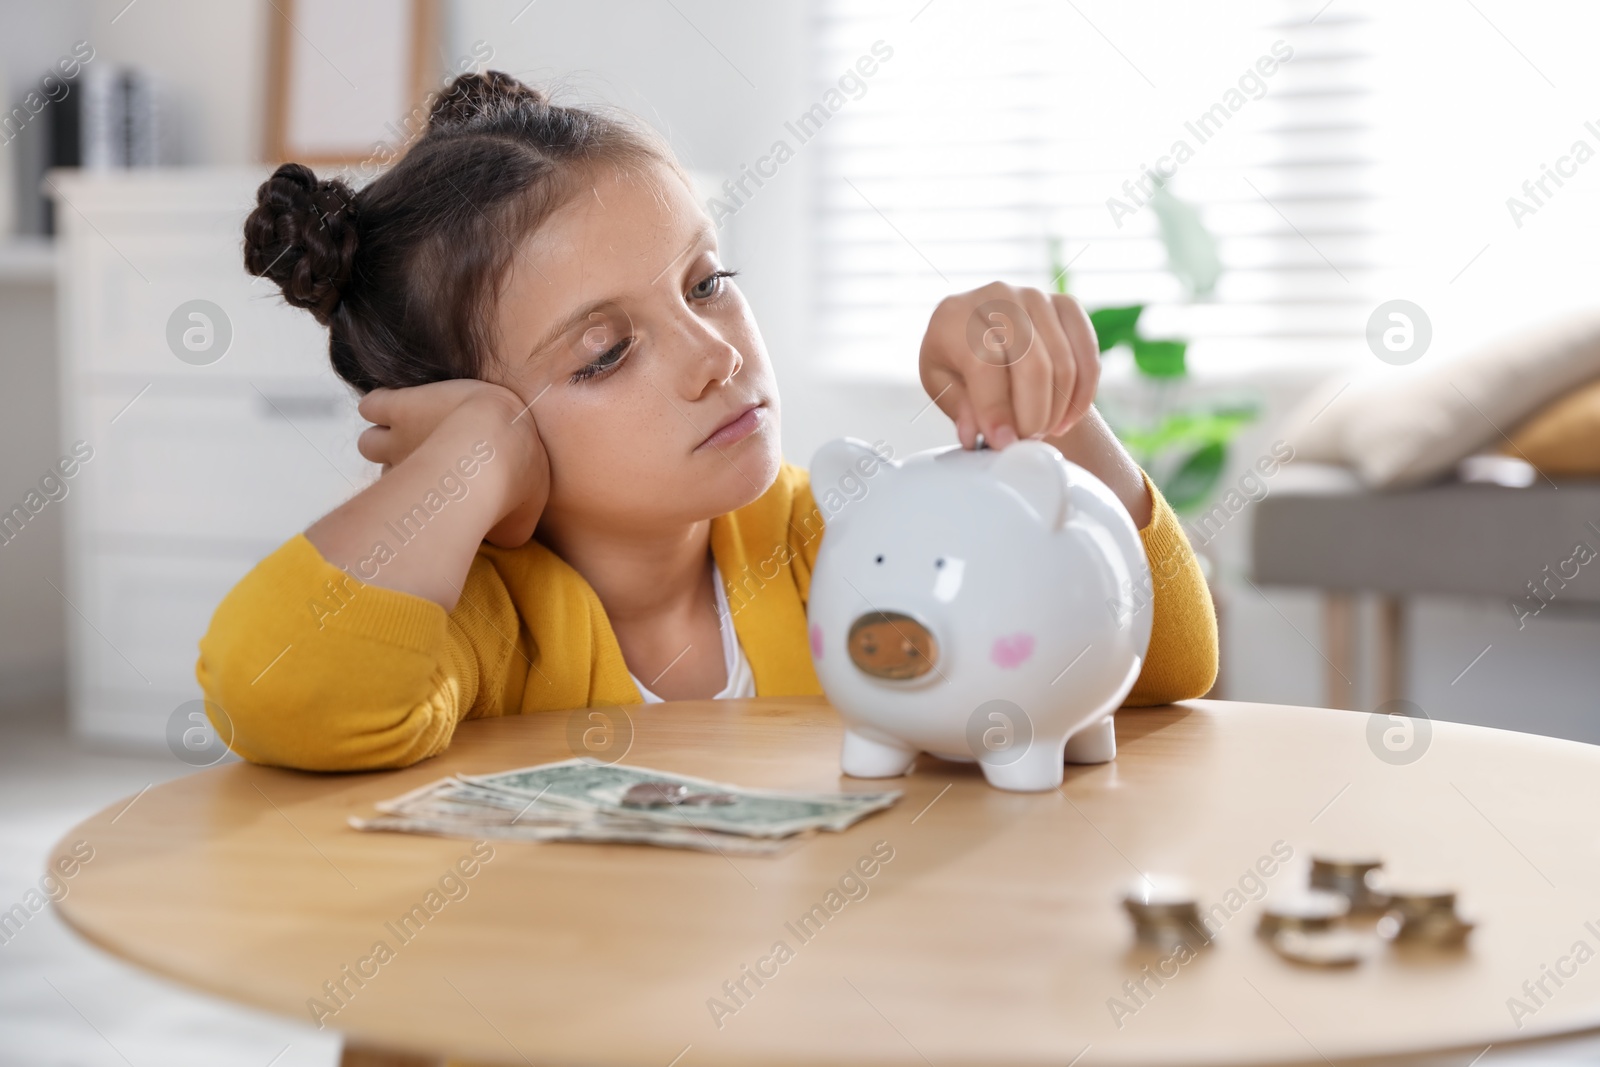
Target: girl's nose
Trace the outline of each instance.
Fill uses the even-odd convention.
[[[717,346],[717,353],[716,366],[727,368],[718,381],[728,381],[742,368],[743,360],[742,355],[735,346],[719,338]]]
[[[691,377],[691,395],[699,396],[712,384],[726,384],[742,367],[744,360],[737,347],[724,338],[711,324],[696,319],[694,325],[685,329],[680,340],[694,354],[688,361]]]

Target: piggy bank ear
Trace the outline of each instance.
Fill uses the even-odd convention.
[[[1044,442],[1030,439],[1018,441],[1001,450],[989,470],[992,476],[1018,493],[1049,530],[1054,531],[1064,527],[1069,517],[1068,498],[1070,487],[1070,475],[1064,458],[1058,450]]]
[[[890,476],[899,466],[887,458],[891,450],[880,444],[881,452],[861,440],[847,437],[830,441],[819,448],[810,463],[810,483],[813,496],[827,523],[836,525],[848,512],[847,503],[865,498],[875,481]]]

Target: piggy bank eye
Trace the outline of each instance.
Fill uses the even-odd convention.
[[[884,560],[884,556],[880,554],[876,556],[875,563],[882,564]]]
[[[935,564],[936,568],[942,568],[945,562],[944,558],[941,557],[936,559]]]

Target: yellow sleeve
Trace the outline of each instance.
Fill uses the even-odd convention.
[[[313,770],[358,770],[407,766],[445,749],[457,723],[470,714],[498,713],[508,680],[507,659],[514,651],[505,641],[485,640],[475,630],[518,633],[515,609],[494,568],[481,556],[474,560],[456,612],[417,596],[361,582],[326,561],[304,535],[297,535],[255,566],[221,602],[202,641],[196,672],[216,728],[238,754],[254,762]]]
[[[1175,513],[1147,476],[1143,476],[1153,503],[1152,520],[1140,533],[1152,578],[1153,622],[1146,662],[1123,706],[1153,706],[1202,696],[1213,686],[1218,670],[1218,631],[1211,594],[1191,546]]]

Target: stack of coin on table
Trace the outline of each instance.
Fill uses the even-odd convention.
[[[1188,885],[1180,880],[1167,878],[1154,879],[1146,877],[1133,885],[1123,896],[1123,906],[1133,920],[1137,941],[1167,953],[1174,952],[1184,945],[1193,950],[1208,944],[1210,939],[1200,920],[1196,898]]]
[[[1435,947],[1455,947],[1461,945],[1475,924],[1456,913],[1456,890],[1432,883],[1419,884],[1392,877],[1383,868],[1382,861],[1376,858],[1313,855],[1310,884],[1344,895],[1349,902],[1351,915],[1379,916],[1375,930],[1386,941]]]
[[[1349,965],[1362,961],[1369,948],[1366,938],[1345,924],[1352,909],[1350,898],[1321,887],[1275,894],[1265,904],[1256,931],[1281,955],[1296,962],[1325,966]]]
[[[1371,856],[1334,855],[1313,854],[1308,891],[1268,902],[1257,930],[1281,956],[1296,962],[1325,966],[1349,966],[1360,962],[1372,954],[1380,943],[1355,923],[1376,917],[1375,932],[1383,942],[1438,949],[1460,947],[1474,924],[1455,914],[1456,892],[1441,887],[1404,885],[1385,879],[1382,860]]]
[[[1382,943],[1429,949],[1460,948],[1475,924],[1457,914],[1455,890],[1386,880],[1379,857],[1313,854],[1308,887],[1275,894],[1266,901],[1256,931],[1281,956],[1297,963],[1329,967],[1356,965],[1371,956]],[[1211,941],[1200,919],[1196,897],[1181,880],[1145,878],[1127,891],[1122,904],[1133,920],[1138,941],[1170,951],[1183,942],[1195,948]]]
[[[1387,900],[1382,891],[1372,881],[1382,869],[1382,859],[1363,855],[1335,855],[1320,853],[1312,856],[1309,881],[1312,888],[1326,890],[1343,896],[1348,901],[1351,914],[1363,915],[1383,912]]]
[[[1460,947],[1476,924],[1456,913],[1456,891],[1444,887],[1411,885],[1397,883],[1386,890],[1388,909],[1378,921],[1376,929],[1379,936],[1397,945],[1448,948]]]

